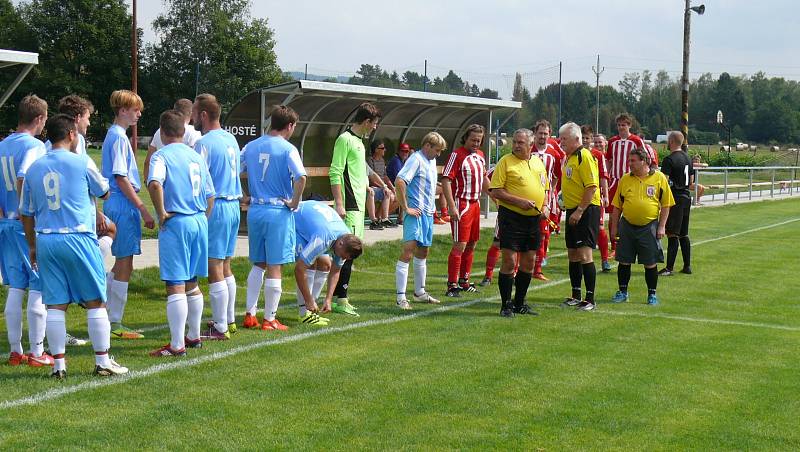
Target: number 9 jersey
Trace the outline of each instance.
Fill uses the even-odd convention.
[[[78,155],[63,149],[58,149],[49,152],[30,166],[24,180],[19,209],[21,214],[35,217],[35,228],[38,233],[49,234],[88,233],[95,237],[94,228],[96,217],[96,211],[89,195],[100,197],[110,190],[108,180],[104,178],[92,160],[86,155]]]

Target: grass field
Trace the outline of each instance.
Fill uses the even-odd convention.
[[[598,274],[598,310],[584,314],[558,307],[568,290],[563,238],[554,236],[547,273],[553,281],[533,283],[528,299],[542,315],[500,319],[496,286],[439,307],[416,305],[410,314],[394,308],[394,264],[398,251],[398,242],[372,245],[356,263],[350,298],[362,314],[360,319],[335,315],[327,329],[297,325],[291,268],[284,271],[284,297],[279,316],[291,329],[285,333],[241,331],[231,341],[211,343],[181,359],[159,360],[145,354],[169,340],[165,324],[164,291],[155,269],[134,272],[125,324],[147,330],[145,341],[114,341],[112,353],[133,371],[122,379],[92,378],[93,359],[90,347],[68,348],[69,378],[63,382],[50,381],[46,370],[0,364],[0,449],[199,449],[440,449],[798,450],[800,442],[796,421],[800,412],[799,310],[796,276],[800,271],[800,200],[784,200],[693,210],[694,276],[679,275],[659,280],[660,306],[648,307],[642,267],[634,268],[630,302],[619,306],[605,302],[616,289],[616,273]],[[442,294],[448,249],[447,237],[436,237],[429,261],[428,289]],[[68,314],[68,331],[86,337],[85,314],[74,306]],[[238,297],[243,306],[247,261],[237,258]],[[489,234],[485,234],[474,266],[481,273]]]

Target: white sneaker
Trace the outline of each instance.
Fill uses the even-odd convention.
[[[66,345],[71,346],[84,346],[88,344],[89,342],[87,340],[75,337],[67,333],[66,336]]]
[[[441,301],[435,298],[425,291],[422,295],[418,295],[415,293],[413,297],[414,301],[419,302],[426,302],[432,304],[439,304],[442,302]]]
[[[128,373],[129,369],[120,365],[115,361],[113,356],[109,357],[110,365],[107,367],[103,367],[99,365],[96,365],[94,373],[100,376],[109,376],[120,375]]]
[[[396,302],[397,306],[402,310],[410,310],[413,308],[410,304],[407,299],[401,299]]]

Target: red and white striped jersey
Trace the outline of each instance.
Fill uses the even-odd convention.
[[[471,201],[478,200],[483,188],[484,179],[486,176],[486,165],[483,152],[480,149],[473,153],[462,146],[452,152],[442,173],[442,177],[446,177],[452,181],[453,191],[453,195],[455,199],[463,199]]]
[[[645,148],[647,151],[649,155],[651,160],[651,164],[658,166],[659,164],[658,154],[656,150],[651,146],[649,144],[645,144]]]
[[[604,152],[596,148],[592,148],[591,152],[598,164],[598,174],[600,179],[604,179],[608,180],[609,178]]]
[[[619,179],[630,170],[628,162],[628,156],[630,151],[638,147],[644,149],[644,144],[641,138],[636,135],[631,134],[626,140],[617,135],[609,139],[606,153],[606,157],[608,164],[608,168],[609,178],[612,182]]]
[[[545,150],[539,150],[535,144],[531,147],[532,155],[537,156],[543,163],[547,171],[549,182],[550,180],[551,191],[558,192],[560,188],[560,182],[562,170],[562,162],[563,160],[558,150],[552,144],[548,143]]]

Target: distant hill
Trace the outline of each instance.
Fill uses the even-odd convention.
[[[350,77],[346,76],[340,76],[334,77],[318,75],[314,74],[309,74],[306,78],[304,72],[298,71],[291,71],[289,72],[285,72],[285,75],[295,80],[300,80],[305,79],[315,81],[324,81],[332,79],[339,83],[347,83]]]

